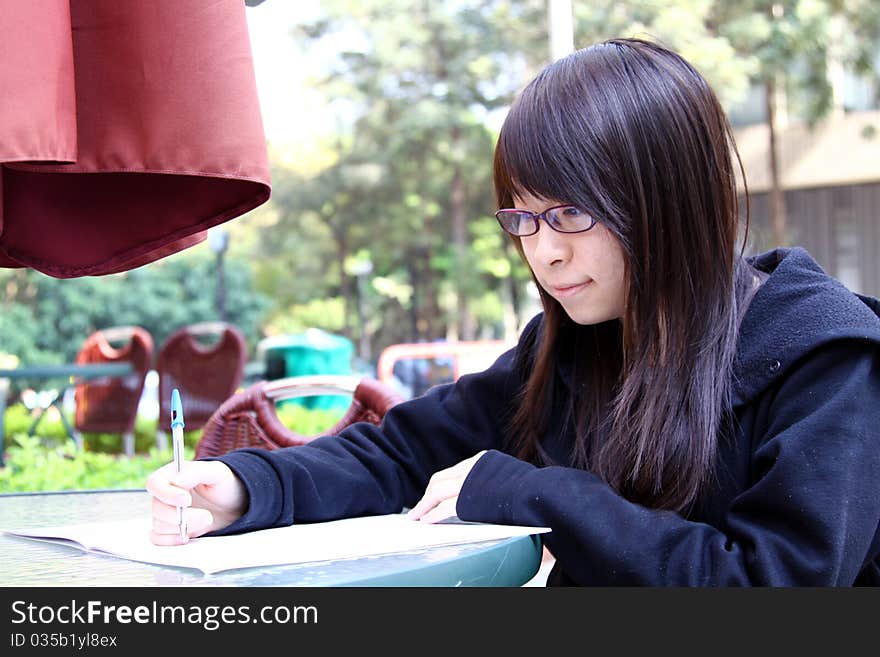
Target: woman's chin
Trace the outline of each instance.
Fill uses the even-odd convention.
[[[585,326],[590,325],[597,325],[612,320],[620,318],[621,314],[612,312],[603,312],[590,308],[570,308],[563,306],[565,311],[568,316],[574,323]]]

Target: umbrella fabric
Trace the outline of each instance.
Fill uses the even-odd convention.
[[[237,217],[269,199],[270,190],[268,159],[258,102],[243,0],[0,0],[0,267],[29,267],[59,278],[109,274],[138,267],[203,241],[208,228]]]

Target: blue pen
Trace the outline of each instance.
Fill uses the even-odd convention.
[[[171,428],[172,434],[173,456],[177,472],[181,471],[183,460],[184,443],[183,438],[184,419],[181,400],[179,392],[176,388],[172,390],[171,403]],[[177,515],[181,541],[186,538],[186,529],[183,516],[184,506],[177,506]]]

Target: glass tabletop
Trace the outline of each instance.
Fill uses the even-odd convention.
[[[230,570],[208,575],[197,570],[141,563],[81,550],[73,547],[0,534],[0,586],[379,586],[519,586],[528,581],[539,569],[541,557],[541,541],[536,535],[477,543],[440,547],[364,558]],[[150,514],[150,495],[142,490],[0,495],[0,529],[33,528],[54,525],[129,519]]]

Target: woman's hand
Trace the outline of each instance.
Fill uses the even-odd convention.
[[[177,545],[185,543],[191,538],[226,527],[242,515],[248,504],[248,494],[243,484],[228,466],[219,461],[185,461],[178,473],[174,464],[170,463],[154,471],[147,480],[146,487],[153,497],[152,504],[152,522],[151,541],[157,545]],[[181,539],[177,519],[177,506],[184,506],[185,538]]]
[[[485,452],[485,450],[449,468],[436,472],[431,478],[422,499],[407,513],[410,519],[433,523],[456,515],[456,506],[459,493],[464,482],[476,462]]]

